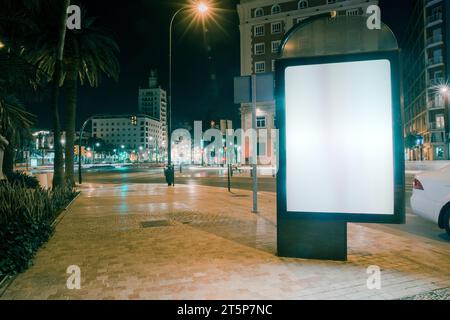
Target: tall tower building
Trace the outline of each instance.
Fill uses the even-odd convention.
[[[288,30],[301,21],[312,16],[336,11],[338,15],[365,15],[369,6],[378,4],[378,0],[294,0],[241,0],[237,7],[240,23],[241,76],[246,76],[256,73],[267,73],[274,72],[275,61],[282,38]],[[257,128],[270,130],[275,128],[275,101],[257,104]],[[242,104],[240,109],[241,115],[241,128],[246,130],[252,127],[251,104]],[[274,151],[269,137],[266,145],[259,145],[259,150],[264,150],[267,156],[274,158]]]
[[[152,70],[149,77],[148,88],[140,88],[139,91],[139,102],[138,100],[139,113],[143,114],[160,121],[161,125],[161,129],[159,141],[161,141],[160,149],[161,153],[166,152],[167,148],[168,135],[167,134],[167,95],[166,91],[161,88],[158,81],[157,72],[154,70]]]
[[[441,90],[444,86],[448,86],[450,67],[450,53],[449,49],[450,39],[450,4],[448,0],[413,0],[414,7],[402,46],[403,52],[403,76],[405,115],[405,135],[407,143],[406,156],[407,160],[449,160],[449,145],[448,141],[449,131],[448,124],[449,120],[448,108],[445,104],[445,95],[450,93]]]

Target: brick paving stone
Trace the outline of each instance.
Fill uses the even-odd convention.
[[[17,277],[0,298],[5,299],[243,299],[399,299],[450,286],[450,245],[401,232],[359,224],[348,224],[348,262],[319,261],[276,257],[276,195],[262,191],[259,196],[261,212],[257,215],[251,213],[251,192],[237,191],[242,197],[231,196],[225,189],[200,186],[178,186],[171,188],[161,185],[142,185],[88,185],[57,227],[55,234],[38,253],[31,268]],[[371,265],[379,265],[382,271],[382,290],[369,290],[366,286],[367,275],[366,270]],[[81,290],[68,290],[66,268],[71,265],[79,265],[82,275]],[[170,224],[164,227],[142,228],[141,222],[167,220]],[[443,298],[444,294],[435,294],[428,297]]]

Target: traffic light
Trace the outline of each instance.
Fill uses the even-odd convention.
[[[138,124],[138,120],[137,116],[132,116],[131,119],[131,123],[133,126],[137,126]]]

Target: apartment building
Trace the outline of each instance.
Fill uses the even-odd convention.
[[[267,73],[274,72],[275,63],[282,38],[290,29],[303,20],[312,16],[336,11],[338,15],[365,15],[368,6],[378,4],[378,1],[364,0],[302,0],[298,1],[276,0],[241,0],[237,7],[240,23],[241,75],[246,76],[257,73]],[[273,147],[270,133],[275,127],[275,101],[257,104],[257,129],[267,129],[269,133],[267,144],[259,145],[258,151],[274,160],[276,151]],[[242,104],[240,109],[241,117],[241,127],[246,130],[252,127],[251,104]],[[246,160],[251,153],[247,151]]]
[[[163,90],[159,84],[158,79],[157,73],[155,70],[151,70],[148,82],[148,88],[139,88],[138,109],[140,114],[146,115],[151,118],[156,119],[160,122],[161,134],[161,144],[167,146],[167,94],[165,90]]]
[[[449,25],[450,3],[444,0],[413,0],[414,7],[403,44],[403,77],[405,105],[405,135],[407,143],[406,150],[406,160],[449,160],[448,127],[448,108],[445,104],[448,90],[442,90],[448,86],[449,74],[449,58],[448,43],[450,43]]]
[[[102,139],[106,143],[115,146],[117,150],[121,150],[129,152],[141,153],[150,160],[161,159],[163,155],[161,150],[165,150],[165,141],[161,129],[161,124],[159,120],[142,114],[136,115],[125,115],[105,116],[95,117],[92,121],[92,137]]]

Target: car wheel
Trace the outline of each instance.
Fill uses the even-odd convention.
[[[448,235],[450,236],[450,208],[448,208],[446,213],[444,217],[444,226]]]

